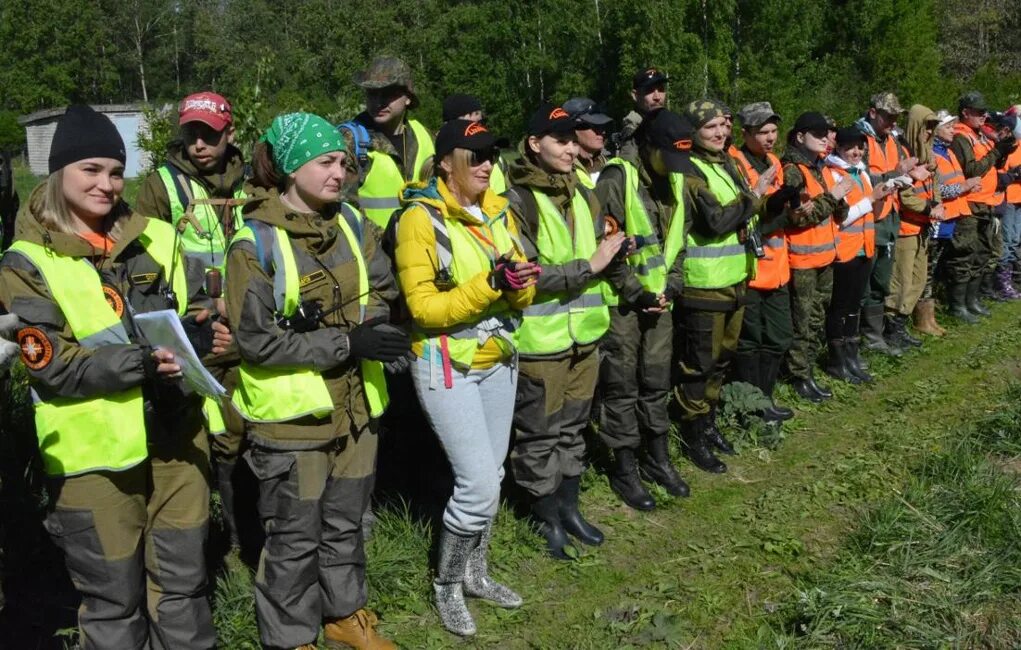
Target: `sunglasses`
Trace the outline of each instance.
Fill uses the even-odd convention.
[[[818,139],[827,139],[829,134],[829,129],[819,129],[817,130],[809,130],[808,133],[809,133]]]
[[[597,134],[602,135],[607,132],[607,127],[600,125],[593,125],[582,122],[577,128],[576,130],[587,130],[592,131]]]
[[[499,157],[500,153],[499,149],[497,147],[481,150],[470,150],[469,166],[477,167],[482,165],[487,162],[494,164]]]

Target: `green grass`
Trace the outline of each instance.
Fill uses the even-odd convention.
[[[660,509],[641,514],[624,507],[610,492],[604,476],[590,470],[584,477],[583,509],[608,535],[602,548],[584,548],[576,562],[547,560],[528,524],[501,508],[492,549],[493,573],[524,596],[524,608],[510,612],[472,602],[480,633],[471,640],[458,639],[443,631],[430,604],[430,530],[402,508],[384,509],[368,549],[370,604],[381,616],[383,631],[405,648],[910,648],[1019,647],[1021,622],[1016,614],[1021,573],[1017,459],[1021,451],[1021,390],[1015,385],[1021,365],[1021,305],[1002,305],[981,327],[952,327],[949,336],[901,359],[871,359],[877,385],[865,388],[835,384],[836,399],[817,407],[796,402],[785,387],[780,392],[785,403],[798,405],[799,416],[779,433],[755,424],[746,432],[730,430],[741,445],[741,456],[728,460],[729,474],[708,476],[677,460],[694,493],[690,499],[671,499],[657,489]],[[233,619],[251,602],[238,597],[227,616]],[[733,427],[741,414],[727,408],[723,416]],[[234,638],[224,636],[225,647],[245,647]],[[734,400],[755,399],[732,387]]]

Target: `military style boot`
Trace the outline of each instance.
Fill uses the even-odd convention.
[[[447,630],[460,636],[473,636],[476,632],[476,627],[472,617],[465,604],[463,586],[468,559],[471,552],[478,545],[479,535],[463,536],[442,527],[439,540],[437,574],[433,582],[435,602],[442,623]]]
[[[922,341],[910,335],[907,331],[907,316],[895,313],[887,315],[886,322],[886,340],[891,346],[895,346],[905,350],[916,347],[922,346]]]
[[[714,455],[710,448],[706,435],[709,420],[705,415],[690,421],[682,422],[681,429],[686,454],[695,466],[704,471],[712,473],[723,473],[727,471],[727,466]]]
[[[686,497],[690,495],[690,489],[670,460],[669,451],[669,434],[665,434],[648,438],[647,451],[639,466],[639,473],[646,480],[659,484],[672,496]]]
[[[604,535],[600,530],[585,520],[579,510],[580,476],[573,477],[563,477],[557,493],[559,515],[565,531],[583,543],[595,546],[602,544],[604,540]]]
[[[463,593],[468,596],[482,599],[495,604],[500,607],[511,609],[519,607],[523,602],[521,597],[509,588],[491,579],[488,573],[488,550],[492,533],[492,521],[485,528],[479,538],[478,544],[469,554],[463,582]]]
[[[967,286],[966,301],[967,309],[973,314],[982,317],[987,317],[992,314],[981,302],[980,297],[980,290],[982,281],[981,277],[971,279]]]
[[[794,417],[794,412],[790,409],[776,404],[774,397],[776,383],[782,361],[782,355],[761,354],[760,357],[758,386],[771,404],[763,413],[763,419],[767,422],[781,422]]]
[[[324,624],[324,636],[327,648],[331,650],[339,650],[352,648],[358,650],[396,650],[397,646],[387,639],[378,635],[374,629],[379,620],[371,611],[360,609],[353,614],[347,617],[330,621]]]
[[[635,454],[633,449],[625,448],[614,449],[614,466],[610,475],[610,487],[627,505],[637,510],[646,511],[654,509],[656,504],[653,498],[639,478]]]
[[[862,322],[861,329],[861,335],[866,349],[890,356],[901,356],[904,352],[899,348],[891,346],[884,336],[884,304],[863,306],[861,313]]]
[[[714,405],[711,409],[707,420],[706,437],[711,446],[728,455],[737,455],[736,451],[719,429],[716,422],[717,409]]]
[[[556,493],[534,498],[531,507],[532,518],[539,524],[540,534],[544,537],[547,543],[547,550],[553,558],[563,560],[570,560],[571,558],[564,550],[570,543],[560,518]]]
[[[967,324],[977,324],[979,320],[976,315],[971,312],[968,306],[967,297],[968,283],[954,283],[948,285],[947,290],[949,305],[949,311],[951,315],[958,320]]]

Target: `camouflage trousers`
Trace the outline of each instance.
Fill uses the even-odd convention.
[[[831,265],[823,268],[811,269],[792,269],[790,282],[791,312],[794,336],[792,345],[788,353],[788,369],[793,378],[806,378],[814,366],[819,350],[825,324],[825,317],[831,297],[833,282],[833,271]]]
[[[53,504],[43,523],[57,545],[64,553],[68,572],[82,599],[79,611],[80,645],[84,650],[141,648],[206,650],[217,644],[207,594],[205,544],[209,518],[208,445],[200,414],[196,410],[192,439],[150,447],[150,459],[125,471],[95,471],[72,477],[52,478],[48,486]]]
[[[997,228],[997,219],[990,211],[971,205],[979,212],[973,216],[956,219],[954,233],[944,252],[943,260],[946,270],[947,281],[951,284],[965,284],[974,279],[981,277],[984,272],[994,270],[1002,253],[1003,239]]]

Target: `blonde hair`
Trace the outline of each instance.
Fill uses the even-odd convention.
[[[75,221],[63,190],[63,183],[64,167],[48,175],[42,184],[41,191],[34,192],[30,201],[31,212],[45,229],[68,234],[76,234]],[[124,219],[131,214],[130,209],[124,201],[120,199],[112,208],[106,219],[110,226],[108,233],[112,239],[118,240]]]
[[[450,169],[449,173],[441,164],[435,165],[435,172],[444,182],[449,187],[456,192],[468,186],[472,171],[471,163],[472,153],[469,149],[456,148],[444,156],[443,161],[449,161]]]

